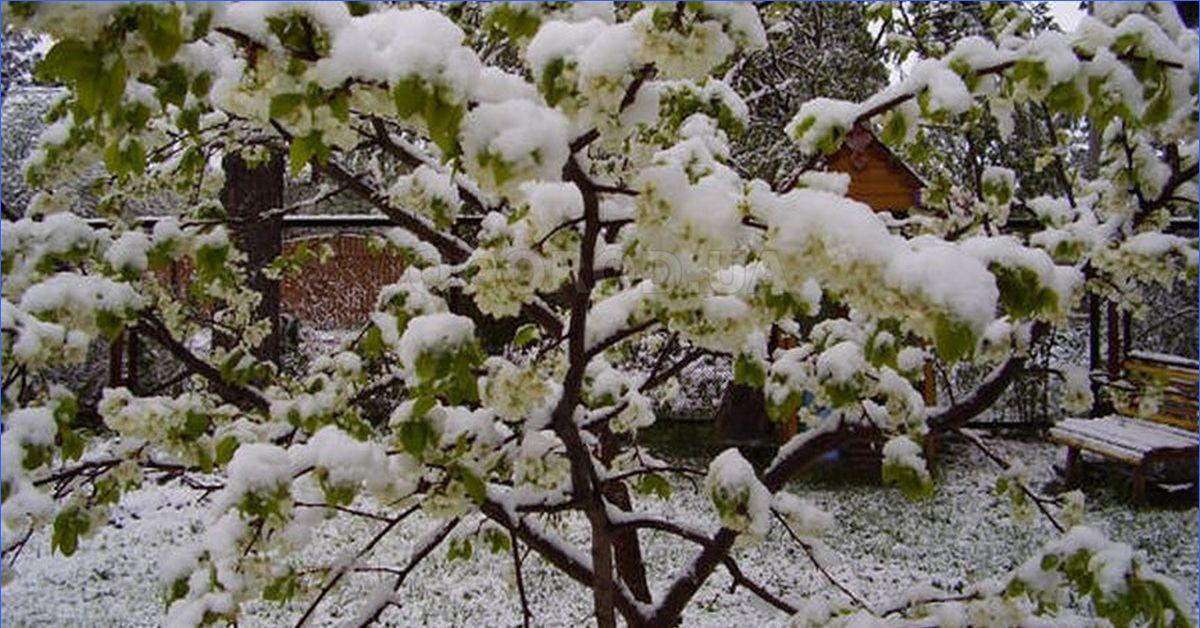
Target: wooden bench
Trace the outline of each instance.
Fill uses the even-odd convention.
[[[1125,379],[1109,384],[1118,391],[1114,408],[1118,414],[1100,418],[1068,418],[1050,430],[1050,440],[1068,446],[1065,474],[1071,482],[1077,481],[1080,453],[1085,451],[1132,466],[1132,495],[1136,502],[1144,501],[1147,476],[1154,466],[1172,460],[1196,460],[1198,453],[1197,428],[1197,362],[1173,356],[1131,352],[1123,364]],[[1158,402],[1153,412],[1140,412],[1138,408],[1145,395],[1153,395]]]

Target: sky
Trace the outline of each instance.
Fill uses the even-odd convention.
[[[1072,32],[1086,13],[1081,9],[1079,0],[1051,0],[1047,2],[1054,18],[1062,30],[1066,32]],[[915,56],[910,56],[905,63],[898,67],[892,66],[890,73],[890,79],[893,83],[901,79],[916,61]]]
[[[1048,2],[1052,14],[1060,26],[1065,31],[1072,31],[1085,13],[1080,9],[1078,0],[1058,0]]]

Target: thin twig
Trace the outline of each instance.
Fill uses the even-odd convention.
[[[510,539],[515,578],[522,610],[523,628],[530,628],[532,619],[532,614],[527,596],[522,569],[522,559],[519,550],[518,540],[515,532],[510,528]]]
[[[401,522],[419,508],[419,503],[412,506],[390,521],[375,534],[356,554],[356,559],[361,558],[369,552]],[[323,600],[344,576],[346,569],[339,569],[326,583],[295,624],[297,628],[305,625]]]
[[[1051,501],[1036,494],[1022,482],[1017,479],[1013,478],[1017,485],[1060,534],[1065,533],[1066,529],[1049,510],[1045,503]],[[988,448],[979,435],[970,430],[963,429],[958,432],[996,464],[1005,470],[1011,469],[1012,464]]]
[[[822,563],[817,559],[813,547],[794,532],[784,517],[779,512],[774,512],[775,516],[791,538],[802,548],[811,563],[823,576],[828,582],[839,590],[858,606],[870,612],[870,606],[841,582],[832,576]]]

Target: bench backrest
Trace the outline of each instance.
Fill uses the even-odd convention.
[[[1130,352],[1123,364],[1126,379],[1135,387],[1127,408],[1118,408],[1122,413],[1142,419],[1196,431],[1198,408],[1197,400],[1198,388],[1198,367],[1195,361],[1172,356],[1134,352]],[[1156,412],[1144,413],[1137,411],[1139,399],[1143,394],[1152,394],[1158,399]]]

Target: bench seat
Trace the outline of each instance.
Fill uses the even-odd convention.
[[[1087,451],[1133,466],[1133,496],[1136,501],[1143,500],[1147,466],[1164,459],[1196,457],[1199,449],[1196,432],[1154,422],[1116,415],[1096,419],[1070,418],[1060,422],[1049,431],[1050,440],[1068,446],[1067,471],[1069,479],[1075,479],[1079,451]]]

